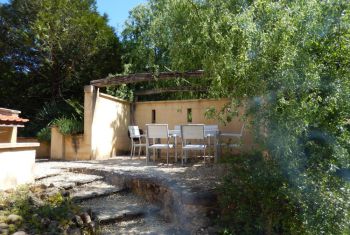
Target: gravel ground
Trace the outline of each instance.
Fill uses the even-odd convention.
[[[105,235],[128,234],[140,234],[145,235],[147,234],[158,235],[167,234],[165,235],[178,234],[184,234],[184,233],[173,228],[171,224],[168,223],[158,215],[148,215],[150,216],[129,221],[125,221],[105,226],[101,226],[101,234]]]
[[[182,190],[200,192],[203,190],[211,190],[219,185],[222,177],[227,173],[227,166],[223,164],[208,164],[204,165],[203,162],[190,163],[185,166],[181,166],[181,164],[173,164],[167,165],[160,162],[146,164],[145,158],[133,158],[132,160],[128,157],[115,157],[107,160],[66,162],[60,161],[43,161],[37,162],[35,171],[36,177],[43,178],[38,183],[50,183],[59,184],[63,182],[67,184],[76,184],[78,181],[85,184],[73,187],[72,195],[75,193],[92,190],[88,188],[105,188],[105,183],[95,176],[69,172],[68,171],[74,169],[86,169],[107,171],[112,173],[130,175],[137,177],[150,177],[165,182],[177,185]],[[119,193],[111,195],[85,200],[80,203],[84,208],[90,208],[96,213],[99,218],[108,220],[108,218],[119,218],[119,221],[106,225],[101,225],[101,234],[187,234],[182,231],[176,230],[174,224],[167,222],[160,214],[160,210],[157,206],[147,203],[142,197],[129,193]],[[131,215],[124,220],[120,221],[123,215]],[[60,174],[57,176],[48,177],[53,174]],[[133,217],[132,215],[139,215],[143,215]],[[88,183],[90,180],[95,182]]]
[[[55,187],[70,188],[71,188],[77,185],[90,183],[102,178],[101,176],[93,175],[80,174],[76,173],[64,172],[63,174],[61,171],[59,175],[57,175],[41,179],[36,181],[35,183],[38,184],[43,184],[47,186],[51,185],[52,183]]]
[[[83,201],[83,202],[79,203],[82,207],[86,209],[90,209],[95,212],[97,217],[102,221],[114,218],[116,219],[121,218],[125,215],[130,216],[137,215],[141,213],[146,216],[150,214],[155,214],[159,213],[160,208],[147,202],[141,197],[131,193],[119,193],[112,195]]]
[[[152,162],[147,165],[144,157],[140,159],[136,158],[130,159],[130,157],[115,157],[107,160],[67,162],[47,161],[37,162],[35,171],[37,177],[42,177],[49,174],[62,172],[70,168],[84,168],[100,170],[104,170],[121,174],[126,173],[136,176],[138,175],[142,176],[153,177],[161,179],[170,179],[183,186],[210,189],[214,188],[220,184],[220,179],[227,173],[227,167],[223,164],[210,164],[204,165],[201,161],[194,164],[188,164],[184,167],[179,164],[169,164],[169,166],[163,163],[154,163]]]

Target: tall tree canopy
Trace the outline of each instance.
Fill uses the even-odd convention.
[[[121,60],[120,43],[112,28],[107,25],[107,17],[98,14],[95,0],[13,0],[8,4],[0,5],[0,68],[1,85],[0,90],[0,106],[15,108],[23,110],[25,115],[33,116],[46,102],[51,101],[59,102],[63,99],[82,99],[82,87],[91,80],[104,77],[111,73],[121,72]]]
[[[174,1],[158,0],[150,0],[148,4],[134,10],[123,34],[126,46],[130,48],[125,58],[132,69],[155,67],[183,70],[204,69],[207,75],[206,81],[213,96],[245,99],[247,106],[247,113],[252,114],[252,123],[256,128],[257,138],[263,149],[268,149],[269,155],[277,165],[281,175],[284,179],[278,197],[293,202],[298,213],[283,222],[286,227],[289,221],[297,220],[301,223],[288,224],[290,234],[342,234],[348,225],[348,206],[349,186],[339,175],[340,169],[349,167],[350,152],[350,3],[345,0],[318,1],[314,0],[279,1],[269,0],[246,1],[236,0],[178,0]],[[269,226],[282,227],[281,223],[272,220]]]

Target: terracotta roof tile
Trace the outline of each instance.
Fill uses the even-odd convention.
[[[6,115],[0,114],[0,123],[3,122],[9,122],[20,123],[24,123],[29,121],[29,119],[25,119],[21,118],[16,115]]]

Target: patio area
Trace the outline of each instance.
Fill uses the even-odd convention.
[[[148,178],[157,179],[157,181],[165,183],[168,185],[177,185],[189,189],[198,188],[198,190],[212,190],[217,187],[220,182],[220,179],[227,173],[227,166],[224,164],[217,164],[205,165],[204,162],[198,162],[184,167],[179,164],[170,164],[167,166],[165,162],[152,162],[147,165],[145,157],[130,159],[130,156],[120,156],[105,160],[77,161],[38,161],[36,164],[35,175],[36,179],[41,178],[60,173],[69,169],[81,169],[111,172],[116,174],[125,175],[141,178]]]
[[[69,190],[73,200],[82,201],[83,207],[92,209],[102,224],[106,224],[102,229],[103,234],[115,234],[114,230],[130,232],[126,229],[132,229],[137,234],[149,233],[160,234],[217,234],[214,224],[215,219],[218,214],[217,187],[221,181],[220,178],[226,174],[227,166],[223,164],[204,165],[200,162],[187,167],[182,167],[178,165],[167,165],[160,163],[147,165],[144,156],[140,159],[135,158],[131,160],[129,156],[122,157],[114,157],[108,160],[78,161],[72,162],[38,161],[36,165],[36,181],[38,185],[45,184]],[[117,226],[113,225],[115,220],[119,220],[122,217],[124,222],[117,222]],[[124,197],[122,193],[126,188],[128,193]]]

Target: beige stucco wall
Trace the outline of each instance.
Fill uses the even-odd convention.
[[[121,154],[128,151],[130,147],[130,141],[128,137],[128,128],[130,117],[130,103],[105,94],[99,93],[97,96],[94,112],[92,124],[92,153],[93,159],[104,159],[109,158],[117,154]]]
[[[51,159],[62,160],[72,160],[107,159],[113,156],[127,152],[129,149],[130,144],[128,136],[128,128],[130,117],[130,103],[102,93],[91,86],[86,86],[84,89],[85,93],[84,102],[84,134],[73,137],[74,136],[63,136],[54,126],[51,130]],[[77,148],[75,148],[74,143],[76,143]]]
[[[35,148],[40,145],[37,143],[21,143],[17,144],[8,145],[4,144],[0,144],[0,190],[4,190],[15,187],[21,184],[31,183],[34,182],[35,153]]]
[[[0,127],[0,143],[16,143],[17,139],[17,127],[13,127],[11,126],[9,127]]]
[[[156,110],[156,123],[163,123],[168,124],[170,129],[173,129],[175,125],[187,124],[187,110],[192,108],[192,123],[211,125],[219,124],[219,130],[222,132],[240,132],[243,123],[238,117],[233,119],[231,122],[225,125],[217,120],[205,118],[205,113],[208,108],[214,107],[218,111],[228,103],[228,99],[213,100],[185,100],[163,101],[139,102],[136,103],[135,118],[135,122],[141,129],[145,130],[146,124],[151,123],[152,121],[152,110]],[[253,142],[252,139],[252,135],[246,127],[243,134],[242,145],[246,149],[251,148]],[[243,114],[243,109],[240,109],[238,113]]]
[[[50,156],[50,143],[48,142],[40,142],[40,146],[36,149],[36,158],[49,158]],[[37,138],[23,137],[18,137],[17,140],[18,143],[32,143],[39,142]]]
[[[85,92],[84,103],[84,134],[74,138],[78,144],[77,152],[75,151],[73,137],[69,136],[63,136],[58,132],[56,128],[52,128],[51,145],[51,159],[70,160],[107,159],[113,156],[123,154],[130,150],[130,140],[128,136],[128,128],[131,119],[130,104],[129,102],[98,92],[99,90],[91,86],[84,87]],[[156,123],[165,123],[169,124],[169,128],[173,129],[175,125],[187,124],[187,110],[192,109],[192,123],[198,123],[210,125],[218,124],[221,132],[240,132],[243,123],[238,117],[234,119],[226,125],[214,119],[205,119],[205,113],[208,108],[214,107],[218,111],[230,101],[224,98],[219,100],[186,100],[164,101],[139,102],[135,103],[134,119],[136,125],[145,130],[146,123],[152,123],[152,110],[156,110]],[[253,147],[252,135],[246,127],[242,139],[243,149],[249,150]],[[239,113],[243,113],[242,108]]]

